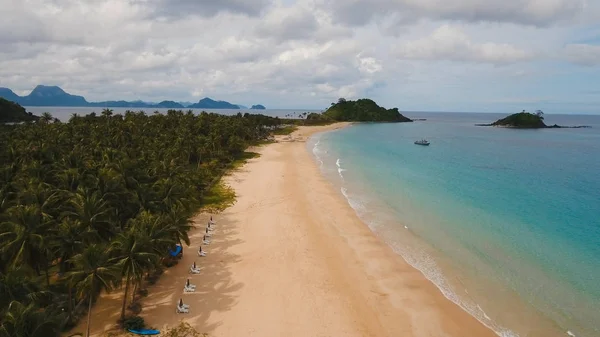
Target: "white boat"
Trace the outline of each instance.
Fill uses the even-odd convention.
[[[427,146],[431,144],[426,140],[424,139],[421,140],[415,141],[414,144],[419,145]]]

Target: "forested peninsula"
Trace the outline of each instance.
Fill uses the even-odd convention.
[[[412,122],[412,120],[402,115],[397,108],[389,109],[381,107],[371,99],[359,99],[355,101],[340,98],[337,103],[332,103],[330,107],[322,114],[314,113],[308,114],[307,121],[318,122],[323,121],[340,122],[344,121],[359,122]]]
[[[195,114],[172,110],[165,114],[146,115],[142,112],[127,112],[123,115],[116,115],[110,110],[104,110],[100,115],[72,116],[66,124],[46,114],[34,122],[0,127],[0,272],[0,336],[33,336],[54,337],[83,320],[92,321],[90,308],[100,292],[120,288],[125,290],[122,301],[121,322],[125,328],[140,324],[138,299],[148,294],[146,287],[155,282],[164,269],[176,263],[167,253],[177,245],[189,244],[188,233],[192,227],[190,219],[199,209],[215,198],[213,189],[226,170],[248,156],[247,147],[268,140],[272,131],[278,129],[284,121],[277,118],[250,114],[230,116],[208,113]]]

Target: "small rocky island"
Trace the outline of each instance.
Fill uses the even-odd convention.
[[[266,108],[266,107],[260,104],[256,105],[252,105],[251,110],[265,110]]]
[[[544,114],[541,110],[537,110],[535,113],[531,113],[524,110],[522,112],[514,114],[499,120],[493,123],[489,124],[475,124],[478,126],[491,126],[512,128],[523,129],[531,129],[554,128],[589,128],[589,126],[560,126],[556,124],[549,126],[544,123]]]

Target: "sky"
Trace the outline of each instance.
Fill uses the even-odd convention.
[[[450,111],[505,112],[542,109],[547,113],[600,113],[600,0],[0,0],[0,87],[12,88],[17,94],[26,95],[38,84],[57,85],[70,93],[84,96],[89,101],[125,99],[157,102],[167,100],[196,102],[204,96],[245,105],[262,104],[270,108],[324,109],[339,98],[353,99],[367,97],[386,107],[397,107],[402,111]]]

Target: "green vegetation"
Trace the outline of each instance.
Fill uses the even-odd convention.
[[[542,111],[538,110],[535,114],[527,112],[523,110],[523,111],[519,113],[513,114],[505,118],[499,120],[491,124],[491,126],[500,126],[516,128],[526,128],[530,129],[541,128],[545,128],[547,127],[543,120],[544,120],[543,113]]]
[[[37,120],[39,117],[27,112],[23,107],[16,103],[7,100],[3,98],[0,98],[0,123],[13,123],[33,121]]]
[[[188,233],[193,226],[189,219],[203,206],[221,209],[235,200],[235,193],[218,181],[226,171],[256,155],[245,151],[247,147],[265,140],[282,124],[282,120],[260,115],[226,116],[204,113],[197,115],[176,111],[148,116],[143,113],[127,112],[123,115],[113,115],[112,110],[104,110],[100,115],[72,116],[68,123],[61,123],[47,114],[34,123],[6,126],[0,129],[0,203],[0,337],[53,337],[75,325],[79,319],[93,320],[90,309],[100,292],[119,288],[124,290],[120,323],[125,324],[141,323],[135,316],[141,309],[137,297],[147,293],[144,287],[155,282],[165,268],[178,262],[167,257],[167,252],[177,244],[190,244]]]
[[[386,109],[377,105],[373,100],[367,99],[360,99],[356,101],[351,101],[340,98],[337,103],[332,103],[332,106],[328,110],[323,113],[322,119],[327,119],[335,121],[375,122],[411,122],[411,120],[399,113],[398,108]],[[312,114],[306,118],[317,119],[318,117]]]
[[[288,125],[273,131],[273,135],[288,135],[292,133],[298,129],[298,127],[294,125]]]

